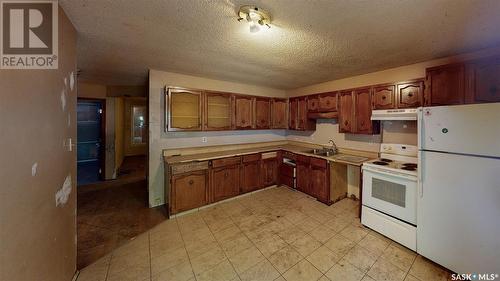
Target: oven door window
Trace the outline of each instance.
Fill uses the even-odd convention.
[[[376,198],[383,201],[394,204],[404,208],[406,207],[406,186],[401,184],[396,183],[377,178],[372,178],[372,197]]]

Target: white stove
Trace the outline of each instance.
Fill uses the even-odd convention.
[[[417,190],[418,148],[415,146],[400,144],[382,144],[380,151],[380,158],[364,163],[362,167],[363,177],[362,210],[362,215],[361,220],[363,224],[413,250],[416,250],[416,226],[417,220],[416,216]]]

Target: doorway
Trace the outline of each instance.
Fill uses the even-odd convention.
[[[105,100],[89,99],[78,99],[77,107],[77,186],[90,184],[98,182],[104,179],[105,167],[104,163],[105,123]]]

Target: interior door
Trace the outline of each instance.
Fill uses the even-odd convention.
[[[103,167],[103,123],[103,102],[95,100],[79,100],[77,104],[77,179],[78,185],[96,182],[102,179]]]
[[[420,194],[418,198],[417,249],[418,253],[458,273],[473,272],[489,273],[497,272],[500,268],[500,226],[498,222],[500,215],[500,178],[498,174],[500,170],[500,159],[487,158],[432,152],[421,152],[420,157]]]

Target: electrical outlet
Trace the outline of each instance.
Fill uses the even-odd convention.
[[[203,143],[207,143],[207,137],[202,137],[202,141]]]

